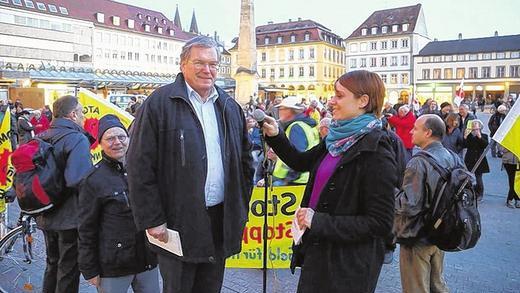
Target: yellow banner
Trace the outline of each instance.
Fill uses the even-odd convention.
[[[11,163],[12,146],[10,137],[11,137],[11,115],[9,107],[7,107],[4,117],[0,125],[0,194],[2,194],[9,189],[12,185],[13,181],[14,169]],[[3,198],[0,198],[0,213],[5,211],[5,202]]]
[[[118,116],[122,123],[127,129],[133,120],[134,118],[128,113],[122,109],[100,97],[91,91],[84,89],[80,89],[77,96],[83,108],[83,112],[85,116],[84,129],[97,139],[98,127],[99,119],[105,115],[110,114]],[[101,148],[97,141],[91,146],[91,156],[94,164],[98,162],[101,158]]]
[[[292,252],[292,235],[291,231],[292,221],[295,212],[301,201],[305,186],[289,186],[285,187],[274,187],[268,196],[267,208],[268,222],[268,253],[267,268],[289,268]],[[262,268],[263,262],[263,245],[262,238],[264,218],[263,217],[266,211],[264,200],[264,188],[255,187],[253,191],[250,203],[249,221],[246,226],[243,233],[242,248],[241,252],[227,259],[226,263],[226,267],[231,268]]]

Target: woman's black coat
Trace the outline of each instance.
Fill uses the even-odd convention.
[[[472,170],[478,160],[488,145],[488,135],[483,133],[481,135],[480,139],[472,134],[470,132],[464,141],[464,147],[468,148],[464,159],[464,161],[468,170]],[[475,174],[489,173],[490,171],[487,159],[485,156],[480,165],[476,168]]]

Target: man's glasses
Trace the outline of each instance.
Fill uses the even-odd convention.
[[[121,143],[125,143],[128,137],[127,135],[120,135],[116,136],[112,136],[105,138],[105,142],[106,141],[111,145],[113,145],[116,141],[116,139],[120,141]]]
[[[210,70],[218,70],[220,66],[221,65],[217,62],[210,62],[194,61],[190,61],[190,63],[194,65],[195,68],[200,70],[201,69],[206,68],[204,67],[208,66]]]

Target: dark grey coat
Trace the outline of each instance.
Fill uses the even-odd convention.
[[[374,130],[365,136],[343,155],[334,172],[321,193],[312,222],[312,227],[305,232],[302,244],[294,247],[291,268],[302,267],[298,292],[374,292],[385,253],[384,239],[391,231],[394,214],[394,191],[398,186],[397,166],[390,136],[384,130]],[[317,170],[327,151],[324,141],[307,152],[298,152],[289,142],[281,131],[278,136],[266,139],[281,159],[290,167],[299,171],[310,171],[310,179],[305,191],[301,206],[308,207]]]

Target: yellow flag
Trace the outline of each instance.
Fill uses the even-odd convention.
[[[0,194],[2,194],[6,191],[12,186],[14,173],[14,169],[11,163],[12,146],[10,138],[11,126],[11,114],[9,108],[7,108],[3,119],[0,125]],[[5,202],[3,198],[0,198],[0,212],[5,211]]]
[[[100,97],[91,91],[84,89],[79,89],[78,98],[83,107],[83,112],[85,116],[84,129],[90,133],[95,138],[97,138],[99,119],[105,115],[110,114],[118,116],[124,126],[128,128],[134,118],[130,114],[113,104]],[[91,156],[94,164],[101,159],[101,148],[96,141],[91,147]]]
[[[515,174],[514,183],[514,189],[517,195],[520,195],[520,174],[519,165],[517,165],[517,170]]]

